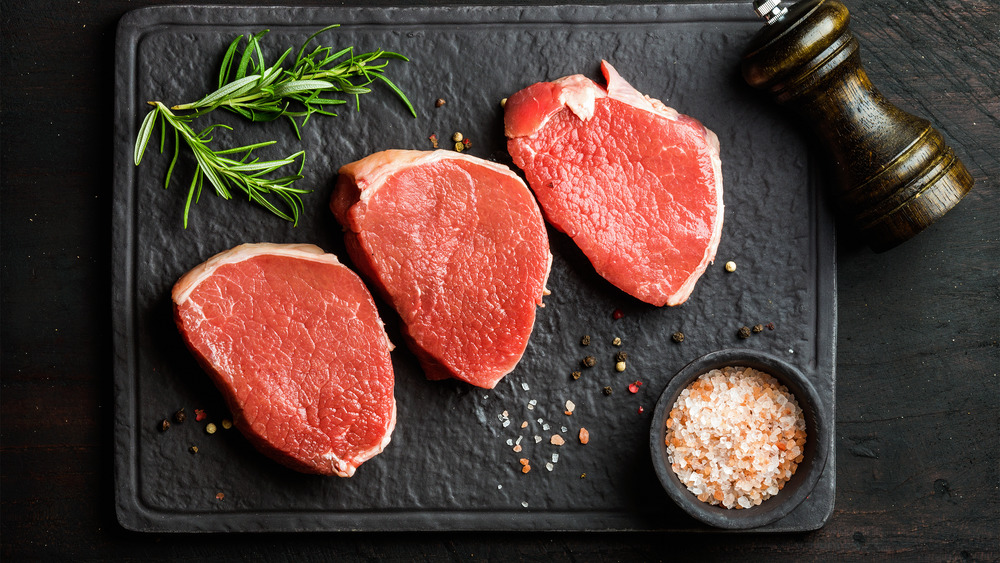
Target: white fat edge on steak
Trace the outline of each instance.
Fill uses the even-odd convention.
[[[358,201],[351,205],[347,213],[357,220],[364,214],[357,209],[358,205],[367,206],[368,202],[393,174],[410,167],[428,164],[446,160],[461,160],[489,168],[514,180],[521,189],[535,202],[535,196],[522,179],[507,166],[477,157],[461,153],[443,150],[425,151],[397,149],[391,149],[372,154],[358,162],[360,166],[352,166],[350,173],[359,191]],[[551,291],[546,287],[553,260],[553,256],[550,249],[546,249],[547,259],[546,271],[542,286],[542,296],[550,295]],[[536,210],[544,226],[544,220],[536,203]],[[537,301],[538,307],[545,307],[540,296]],[[344,174],[344,166],[339,172]]]

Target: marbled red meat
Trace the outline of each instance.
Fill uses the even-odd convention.
[[[513,162],[523,170],[549,222],[573,238],[601,276],[629,294],[654,305],[677,305],[687,300],[695,284],[714,257],[721,234],[723,215],[721,163],[717,137],[694,118],[688,117],[634,90],[606,61],[601,65],[609,86],[603,88],[580,74],[550,82],[536,83],[512,95],[505,104],[505,130]]]
[[[372,298],[360,278],[331,255],[312,245],[245,244],[217,255],[187,273],[175,284],[172,293],[176,323],[187,345],[221,391],[233,415],[235,426],[262,452],[288,467],[304,472],[349,477],[362,462],[381,452],[389,442],[395,423],[394,376],[389,354],[391,347]]]
[[[405,341],[416,355],[429,379],[456,378],[480,387],[492,388],[517,365],[525,349],[534,323],[536,307],[541,305],[551,261],[546,231],[540,210],[524,182],[505,166],[455,152],[391,150],[377,153],[341,167],[330,208],[344,228],[348,251],[354,263],[401,316]]]

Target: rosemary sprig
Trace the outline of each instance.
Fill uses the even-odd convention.
[[[275,140],[222,150],[214,150],[208,147],[213,138],[209,135],[216,128],[233,129],[228,126],[219,124],[211,125],[196,134],[190,124],[194,115],[176,115],[161,102],[148,102],[155,107],[149,112],[141,125],[134,153],[135,164],[139,165],[151,136],[158,117],[160,118],[160,152],[164,152],[166,132],[168,128],[174,132],[174,153],[166,175],[164,188],[168,187],[180,150],[181,140],[192,150],[196,163],[196,169],[189,188],[185,205],[183,224],[187,227],[191,203],[198,202],[206,177],[215,190],[216,194],[226,199],[231,199],[233,189],[244,192],[250,201],[257,203],[281,218],[297,224],[302,207],[300,195],[311,191],[292,187],[292,183],[301,178],[305,158],[303,150],[279,160],[263,161],[252,157],[255,149],[272,145]],[[297,173],[276,178],[269,178],[265,176],[297,161],[301,161]],[[287,208],[287,212],[279,208],[266,196],[274,194]],[[225,156],[243,154],[238,160]]]
[[[409,61],[407,57],[395,52],[380,50],[358,54],[350,47],[334,52],[332,48],[320,46],[307,53],[306,48],[319,34],[340,26],[331,25],[316,32],[303,43],[291,68],[286,69],[281,66],[293,51],[289,48],[271,65],[266,64],[260,42],[268,30],[246,36],[247,45],[240,50],[245,36],[238,36],[229,46],[220,68],[217,90],[194,102],[172,106],[172,110],[192,110],[200,115],[221,107],[241,115],[253,121],[271,121],[283,116],[289,119],[300,138],[299,124],[294,119],[301,117],[303,126],[314,113],[336,116],[329,107],[347,103],[344,99],[323,96],[332,93],[341,93],[353,96],[360,112],[360,95],[371,91],[369,86],[377,80],[387,85],[404,103],[415,118],[416,114],[414,107],[399,87],[383,74],[390,60]]]
[[[299,117],[303,126],[313,114],[336,116],[330,108],[347,102],[328,95],[337,92],[354,97],[360,111],[360,95],[371,91],[369,86],[377,80],[385,84],[400,98],[416,118],[416,112],[404,93],[383,73],[390,60],[409,60],[399,53],[381,50],[356,55],[352,46],[333,53],[333,48],[320,46],[307,53],[308,46],[319,34],[340,26],[332,25],[317,31],[303,43],[291,68],[281,67],[293,50],[287,49],[272,66],[266,64],[260,43],[267,30],[247,36],[247,45],[243,46],[244,35],[238,36],[229,46],[219,69],[218,89],[195,102],[168,107],[159,101],[148,102],[153,107],[140,126],[134,152],[134,163],[139,166],[156,124],[160,124],[160,153],[164,151],[168,127],[174,133],[174,154],[166,175],[164,187],[168,187],[179,153],[182,140],[194,153],[196,169],[189,187],[184,214],[184,227],[187,227],[191,203],[198,201],[206,177],[220,197],[231,199],[233,190],[243,191],[249,199],[282,218],[297,224],[302,208],[300,195],[311,191],[291,187],[292,183],[302,178],[305,155],[303,150],[279,160],[261,161],[253,156],[253,150],[276,143],[272,141],[221,150],[210,149],[211,132],[217,128],[233,129],[224,125],[211,125],[196,134],[191,124],[194,119],[221,107],[241,115],[252,121],[271,121],[283,116],[289,119],[297,135],[301,139]],[[300,159],[298,172],[277,178],[266,177]],[[286,209],[282,209],[267,196],[275,196]],[[225,155],[242,155],[237,161]],[[175,111],[187,111],[191,113],[179,114]]]

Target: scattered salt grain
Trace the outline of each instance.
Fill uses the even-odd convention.
[[[534,440],[536,444],[541,442],[543,437],[536,435],[534,437]]]
[[[575,406],[576,406],[574,402],[570,400],[567,400],[565,404],[565,410],[569,412],[573,412],[575,410]]]
[[[552,472],[554,467],[553,463],[549,462],[545,464],[545,466],[546,470],[551,472],[551,470]]]
[[[506,428],[507,427],[510,425],[510,421],[509,419],[505,419],[502,423],[502,426]]]
[[[564,426],[561,427],[561,432],[564,433],[568,432],[568,427]]]
[[[551,461],[554,463],[558,462],[559,456],[559,454],[557,453],[553,453],[551,457]]]
[[[730,508],[747,508],[759,504],[779,491],[794,473],[803,455],[806,437],[804,416],[794,397],[772,376],[750,368],[726,367],[702,375],[681,392],[666,423],[666,441],[668,458],[674,471],[689,490],[701,501]]]
[[[522,382],[521,385],[521,386],[524,391],[528,391],[529,390],[529,386],[526,382]]]
[[[526,501],[522,501],[521,503],[522,507],[527,508],[528,506],[528,502]]]
[[[565,441],[562,436],[559,435],[559,434],[555,434],[551,436],[550,441],[551,444],[559,446],[564,445]]]
[[[502,484],[498,484],[497,487],[498,490],[501,490],[502,488]]]
[[[514,444],[514,443],[513,439],[507,439],[506,442],[508,446],[513,446]]]
[[[543,431],[547,431],[550,429],[550,425],[547,423],[543,423],[542,426]]]

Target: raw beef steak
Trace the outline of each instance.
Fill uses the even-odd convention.
[[[369,291],[356,274],[316,246],[300,244],[245,244],[217,255],[187,273],[173,286],[174,317],[184,340],[224,396],[238,429],[262,452],[290,468],[303,472],[350,477],[361,463],[384,450],[395,424],[394,376],[389,354],[391,347]]]
[[[526,347],[534,322],[536,305],[540,307],[552,258],[541,213],[525,183],[506,167],[456,152],[391,150],[377,153],[341,167],[330,208],[344,228],[348,252],[359,269],[370,279],[402,318],[404,338],[419,360],[428,379],[457,378],[482,388],[491,388],[518,363]]]
[[[626,83],[606,61],[601,66],[609,86],[605,89],[580,74],[550,82],[536,83],[512,95],[505,105],[505,127],[510,155],[524,172],[549,222],[572,238],[603,277],[627,293],[656,306],[683,304],[709,263],[714,260],[721,233],[723,218],[722,176],[717,136],[697,121],[643,95]]]

